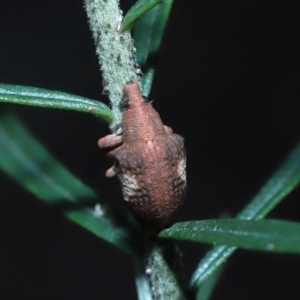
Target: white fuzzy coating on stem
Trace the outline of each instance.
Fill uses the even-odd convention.
[[[123,100],[123,86],[128,81],[140,81],[140,76],[139,76],[134,54],[135,50],[131,36],[129,31],[121,32],[122,12],[119,7],[119,0],[85,0],[85,7],[89,19],[90,27],[92,31],[96,46],[96,51],[98,55],[102,73],[103,75],[104,89],[108,92],[112,110],[116,116],[116,121],[110,125],[111,129],[115,134],[118,131],[122,116],[121,103]]]

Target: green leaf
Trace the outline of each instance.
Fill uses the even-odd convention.
[[[172,5],[173,0],[164,0],[163,3],[155,7],[150,11],[142,18],[138,21],[134,29],[134,36],[136,51],[137,62],[141,67],[144,74],[142,81],[142,90],[144,95],[148,96],[150,91],[153,79],[154,73],[153,67],[155,62],[158,51],[161,44],[162,39],[166,24],[168,20]]]
[[[197,293],[196,298],[196,300],[209,300],[212,294],[214,289],[218,282],[225,268],[224,269],[224,265],[222,265],[216,269],[214,273],[205,280],[204,281]]]
[[[169,228],[164,230],[160,233],[160,237],[169,238],[199,242],[211,243],[219,245],[224,245],[238,247],[246,249],[265,251],[280,253],[300,253],[300,223],[296,223],[277,220],[254,220],[256,221],[233,219],[221,219],[217,220],[212,220],[194,221],[178,223]]]
[[[135,280],[137,291],[138,299],[141,300],[152,300],[152,296],[150,284],[149,280],[145,272],[144,264],[143,263],[141,259],[139,259],[143,256],[138,256],[134,258],[135,274]]]
[[[144,74],[141,81],[142,92],[144,96],[148,97],[150,93],[154,76],[154,70],[153,68],[149,68]]]
[[[52,108],[78,111],[92,114],[96,116],[101,118],[107,122],[110,123],[114,121],[114,116],[112,111],[103,103],[99,101],[92,100],[82,97],[62,92],[43,89],[39,88],[4,84],[0,84],[0,102],[7,102],[17,104],[41,107],[48,108]]]
[[[222,265],[227,259],[236,249],[236,247],[220,246],[215,246],[209,251],[208,251],[204,257],[200,262],[192,276],[191,281],[191,287],[201,289],[201,285],[205,282],[205,280],[209,279],[218,268],[222,266]]]
[[[26,129],[18,119],[10,114],[0,114],[0,168],[25,188],[31,192],[38,198],[58,208],[70,219],[84,228],[128,253],[133,252],[131,244],[130,244],[132,232],[124,221],[108,207],[102,204],[98,196],[92,190],[79,180],[57,161]]]
[[[289,156],[286,160],[266,183],[248,205],[238,214],[237,218],[239,219],[256,220],[264,217],[300,183],[300,143]],[[236,247],[220,246],[216,246],[211,250],[209,251],[201,261],[193,274],[191,282],[192,287],[199,287],[203,280],[206,278],[219,266],[235,251]]]
[[[136,52],[137,61],[142,67],[146,65],[149,58],[149,56],[152,60],[157,53],[161,44],[162,39],[166,24],[167,23],[172,6],[173,0],[167,0],[160,5],[156,7],[146,14],[136,25],[134,32],[134,38],[135,42]]]
[[[150,10],[157,5],[163,1],[161,0],[138,0],[129,10],[125,16],[121,27],[122,31],[129,30],[133,27],[136,21],[144,15]]]

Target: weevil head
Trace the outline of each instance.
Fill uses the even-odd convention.
[[[147,105],[148,105],[149,102],[147,98],[141,94],[141,90],[139,84],[136,82],[132,81],[128,81],[124,86],[125,99],[124,100],[124,109],[127,110],[140,107]]]

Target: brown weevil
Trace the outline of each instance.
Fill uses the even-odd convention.
[[[106,171],[106,177],[112,177],[117,176],[121,182],[124,200],[132,214],[143,226],[153,229],[161,229],[170,224],[182,205],[185,199],[186,189],[186,157],[184,145],[184,139],[180,136],[173,133],[170,127],[164,126],[158,114],[154,109],[146,98],[142,96],[138,82],[127,82],[124,87],[125,98],[124,103],[124,110],[121,123],[122,131],[122,136],[112,134],[100,139],[98,142],[99,147],[106,152],[107,156],[115,158],[115,165]]]

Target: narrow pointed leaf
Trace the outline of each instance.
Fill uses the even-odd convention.
[[[16,104],[40,107],[79,111],[80,112],[90,113],[96,116],[101,118],[110,124],[114,120],[114,116],[112,111],[103,103],[99,101],[92,100],[82,97],[70,94],[64,92],[48,90],[39,88],[4,84],[0,84],[0,102],[6,102]]]
[[[196,300],[208,300],[210,299],[214,289],[218,282],[220,278],[223,273],[224,269],[224,265],[222,265],[218,268],[217,268],[215,272],[205,280],[204,281],[197,293],[196,298]]]
[[[147,12],[158,4],[162,2],[162,0],[138,0],[129,10],[125,16],[121,27],[122,31],[127,30],[131,30],[137,20],[147,13]]]
[[[0,114],[0,168],[25,188],[31,192],[38,198],[58,208],[64,213],[66,217],[93,233],[97,236],[111,243],[117,247],[127,252],[132,252],[130,241],[131,232],[124,221],[108,207],[102,204],[100,199],[92,190],[79,180],[57,161],[26,129],[23,125],[17,118],[10,114]]]
[[[154,70],[153,68],[149,68],[143,75],[141,82],[142,92],[144,96],[148,97],[150,93],[154,76]]]
[[[146,274],[143,262],[140,259],[140,257],[135,257],[134,261],[135,269],[135,280],[138,298],[138,300],[153,300],[152,297],[151,289],[149,280]]]
[[[172,5],[173,0],[166,0],[159,5],[155,7],[150,11],[143,17],[138,21],[134,29],[134,36],[136,51],[137,62],[141,67],[144,74],[142,81],[142,89],[145,96],[149,95],[153,79],[154,73],[153,67],[155,62],[158,51],[160,47],[163,36],[164,31],[168,20]]]
[[[254,220],[256,221],[233,219],[220,219],[218,220],[212,220],[194,221],[178,223],[169,228],[164,230],[160,233],[160,237],[169,238],[199,242],[211,243],[219,245],[224,245],[238,247],[246,249],[265,251],[269,251],[281,253],[300,253],[300,223],[291,222],[276,220]]]
[[[201,287],[205,280],[209,279],[218,268],[222,266],[222,265],[230,256],[236,249],[236,247],[232,247],[221,245],[223,246],[214,246],[211,250],[207,252],[203,259],[200,262],[192,276],[191,281],[191,287],[194,288],[201,289]]]
[[[248,205],[238,214],[237,218],[240,219],[255,220],[263,218],[299,184],[300,180],[300,145],[298,145],[286,160],[266,183]],[[201,261],[193,274],[191,282],[192,287],[199,287],[203,280],[206,278],[219,266],[235,251],[236,247],[220,246],[216,246],[211,250],[209,251]]]
[[[147,64],[149,58],[153,59],[155,55],[157,55],[163,36],[164,31],[167,23],[172,6],[173,0],[167,0],[160,5],[154,8],[143,17],[136,25],[134,32],[134,36],[136,51],[137,62],[143,67]]]

